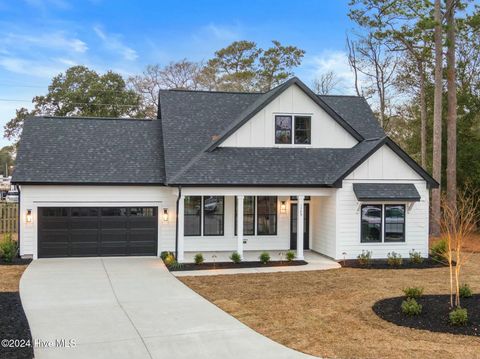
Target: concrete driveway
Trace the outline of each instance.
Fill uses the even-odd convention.
[[[155,258],[95,258],[73,259],[42,259],[33,261],[24,273],[20,283],[20,292],[22,301],[36,345],[35,352],[36,358],[114,358],[118,359],[155,358],[306,358],[309,357],[287,348],[255,332],[218,308],[185,286],[167,271],[161,261]]]

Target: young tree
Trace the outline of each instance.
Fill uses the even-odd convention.
[[[321,95],[325,95],[329,94],[338,86],[339,82],[338,77],[334,71],[328,71],[323,73],[317,78],[313,82],[313,88],[314,92]]]
[[[10,120],[4,127],[4,136],[10,140],[17,140],[22,128],[24,119],[29,116],[36,115],[79,116],[108,117],[144,117],[144,113],[141,108],[141,97],[132,90],[127,89],[126,84],[121,75],[109,71],[102,75],[83,66],[74,66],[53,78],[46,95],[36,96],[33,100],[34,108],[31,112],[22,107],[16,111],[16,117]]]

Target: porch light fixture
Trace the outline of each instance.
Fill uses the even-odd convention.
[[[30,223],[28,224],[32,223],[32,211],[31,209],[27,209],[26,214],[26,223]]]
[[[164,208],[163,211],[163,220],[164,222],[168,222],[168,208]]]
[[[281,201],[280,209],[280,213],[286,213],[286,201]]]

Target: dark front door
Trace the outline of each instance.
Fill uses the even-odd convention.
[[[290,249],[297,249],[297,204],[292,202],[291,206],[290,237]],[[304,207],[304,249],[309,249],[309,204],[305,202]]]
[[[133,255],[137,256],[144,255],[154,256],[157,252],[157,235],[158,217],[157,208],[151,207],[38,207],[38,254],[39,258],[52,257],[105,256],[126,256]]]

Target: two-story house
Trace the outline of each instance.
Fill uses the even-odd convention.
[[[184,261],[186,252],[225,251],[278,250],[294,249],[301,260],[305,250],[311,250],[335,259],[354,258],[364,250],[372,251],[373,257],[380,258],[394,251],[406,257],[412,249],[428,256],[429,189],[439,184],[386,135],[363,98],[351,96],[318,96],[296,77],[292,79],[266,93],[241,93],[171,90],[160,91],[158,117],[154,120],[42,117],[25,120],[13,181],[20,187],[20,252],[22,256],[45,257],[139,255],[159,255],[161,251],[176,251],[179,261]]]

